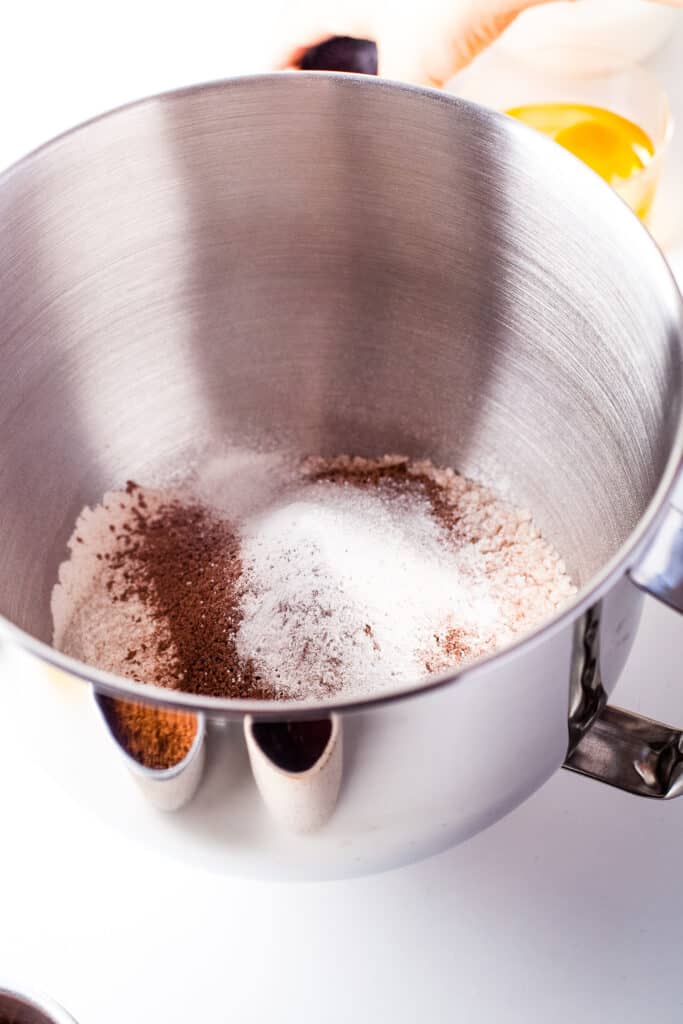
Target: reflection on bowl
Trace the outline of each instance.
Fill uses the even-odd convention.
[[[554,48],[560,39],[568,49],[589,47],[617,51],[625,58],[635,61],[643,60],[660,47],[674,31],[677,17],[676,11],[641,0],[584,0],[580,4],[556,2],[530,8],[513,21],[501,38],[499,45],[509,52],[523,50],[531,60],[536,54],[540,60],[546,48]]]

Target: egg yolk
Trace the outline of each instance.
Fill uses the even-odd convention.
[[[527,105],[509,109],[507,113],[547,135],[583,161],[611,185],[626,180],[643,170],[654,154],[654,146],[647,134],[638,126],[629,120],[603,108],[567,103],[544,103]]]

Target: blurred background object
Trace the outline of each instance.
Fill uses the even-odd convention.
[[[535,51],[542,62],[544,48],[555,47],[560,40],[565,47],[592,47],[620,54],[632,61],[644,60],[662,46],[672,35],[676,21],[676,11],[669,7],[642,0],[582,0],[578,3],[556,2],[522,12],[501,37],[499,45],[511,53],[523,52],[526,58],[531,60]]]
[[[627,60],[621,51],[556,44],[542,47],[542,55],[534,47],[520,48],[513,53],[501,46],[493,47],[447,83],[446,90],[462,97],[511,114],[550,137],[583,161],[612,186],[642,219],[647,219],[651,210],[664,156],[671,138],[673,123],[666,93],[655,77],[642,67]]]
[[[348,59],[348,44],[373,46],[371,73],[444,87],[450,92],[513,115],[550,137],[583,161],[615,189],[644,221],[649,217],[673,125],[666,94],[653,77],[636,63],[658,49],[673,33],[681,0],[574,0],[570,3],[530,0],[426,0],[409,14],[380,0],[360,6],[352,0],[344,4],[325,0],[296,0],[282,26],[283,54],[279,67],[366,71],[366,67]]]
[[[312,46],[304,48],[299,58],[294,61],[301,70],[331,70],[374,75],[378,75],[378,50],[376,41],[348,36],[332,36]]]
[[[297,54],[331,36],[357,36],[376,40],[379,48],[379,72],[382,76],[440,86],[494,43],[511,54],[524,51],[525,59],[543,61],[543,51],[560,43],[568,47],[605,49],[633,62],[647,58],[672,36],[678,16],[674,8],[683,6],[683,0],[523,0],[424,0],[419,6],[399,7],[385,0],[296,0],[281,11],[276,32],[280,52],[274,66],[300,66]]]

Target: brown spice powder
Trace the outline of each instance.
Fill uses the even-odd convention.
[[[107,719],[118,742],[139,763],[151,769],[163,769],[178,764],[188,755],[196,736],[198,724],[195,715],[104,697],[102,702]]]

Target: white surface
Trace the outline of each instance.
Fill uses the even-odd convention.
[[[31,765],[31,725],[25,722],[25,756],[17,764],[0,743],[0,974],[48,990],[84,1024],[221,1022],[398,1021],[534,1022],[677,1021],[683,1017],[681,962],[683,800],[669,805],[637,800],[561,772],[520,810],[467,845],[411,868],[355,882],[277,886],[215,878],[123,839],[80,809]],[[228,10],[197,1],[190,8],[123,2],[111,7],[110,21],[102,25],[99,4],[31,2],[3,13],[1,165],[76,120],[138,94],[256,66],[241,43],[245,33],[271,27],[261,7],[241,14],[237,33]],[[683,623],[672,613],[649,602],[635,651],[617,693],[619,703],[666,720],[683,721]],[[683,275],[683,131],[676,137],[659,203],[656,230]],[[657,62],[673,91],[683,52],[681,32]],[[673,108],[683,123],[683,83],[680,74]],[[3,678],[2,685],[21,685],[20,678]]]

